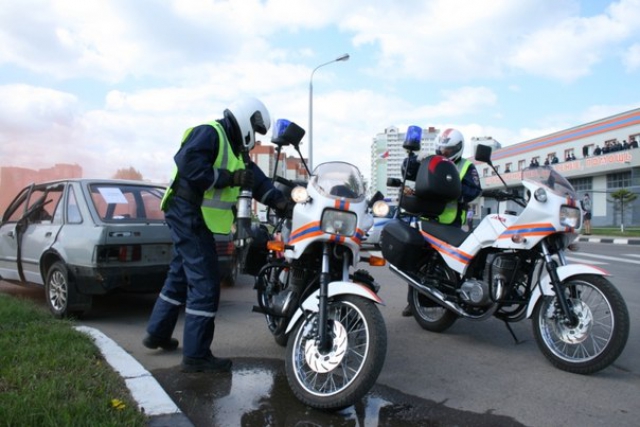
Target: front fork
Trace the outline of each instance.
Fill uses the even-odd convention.
[[[556,296],[556,300],[569,323],[569,326],[573,327],[578,324],[578,318],[569,306],[567,298],[565,296],[565,290],[557,272],[558,265],[556,261],[552,256],[547,244],[543,239],[541,246],[547,271]],[[566,265],[566,259],[561,251],[558,255],[562,265]]]
[[[322,353],[331,351],[333,342],[331,334],[332,329],[328,323],[328,286],[331,281],[330,267],[330,263],[332,247],[327,241],[323,245],[321,272],[320,276],[318,316],[319,331],[318,329],[319,339],[318,348]],[[349,256],[345,253],[343,260],[343,275],[342,280],[347,280],[350,262]]]

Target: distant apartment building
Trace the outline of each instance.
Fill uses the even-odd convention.
[[[395,126],[390,126],[374,137],[371,147],[371,180],[369,188],[369,195],[373,195],[377,191],[381,191],[389,200],[397,201],[399,188],[386,187],[387,177],[401,178],[401,168],[403,160],[407,157],[407,151],[402,147],[406,136],[406,130],[401,131]],[[435,142],[440,130],[433,127],[423,127],[421,146],[421,151],[428,153],[435,153]]]
[[[71,178],[81,178],[83,174],[82,167],[76,164],[55,164],[53,167],[41,169],[33,169],[9,166],[0,167],[0,213],[3,213],[6,208],[19,191],[30,183],[48,181]]]

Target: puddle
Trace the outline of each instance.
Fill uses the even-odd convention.
[[[221,374],[183,374],[178,371],[178,367],[153,371],[153,375],[196,427],[253,427],[276,426],[294,427],[313,426],[356,427],[373,426],[396,427],[431,426],[445,427],[462,426],[523,426],[512,418],[488,413],[481,414],[447,408],[445,402],[436,402],[418,398],[387,387],[377,385],[357,404],[338,412],[325,412],[312,409],[300,403],[290,391],[284,371],[283,360],[244,358],[234,358],[232,372]]]

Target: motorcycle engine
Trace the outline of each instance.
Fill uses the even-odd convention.
[[[467,303],[474,306],[486,306],[491,302],[489,296],[489,287],[485,281],[474,279],[470,279],[464,281],[460,287],[460,297]]]
[[[514,254],[495,253],[497,254],[488,254],[484,274],[484,281],[489,284],[492,291],[492,297],[494,301],[496,301],[503,297],[506,288],[511,282],[515,274],[518,263]]]

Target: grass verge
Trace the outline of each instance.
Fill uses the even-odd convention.
[[[640,237],[640,228],[629,228],[625,227],[625,231],[621,233],[620,227],[612,227],[610,228],[592,228],[592,235],[599,236],[608,236],[625,237],[629,238],[634,237]],[[582,231],[584,232],[584,228]]]
[[[147,417],[140,412],[123,380],[105,361],[90,337],[74,329],[72,322],[54,319],[48,312],[27,301],[11,296],[0,294],[0,424],[6,426],[142,426],[147,424]]]

